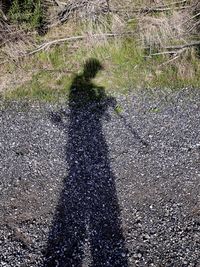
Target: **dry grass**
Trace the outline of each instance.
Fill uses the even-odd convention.
[[[4,22],[0,23],[0,35],[3,29],[2,39],[0,36],[0,41],[1,45],[0,54],[3,62],[4,59],[14,62],[6,66],[0,64],[0,69],[1,73],[0,80],[1,85],[0,90],[6,88],[12,88],[26,85],[26,91],[31,86],[37,91],[44,88],[48,80],[49,90],[47,87],[45,92],[60,87],[62,91],[69,79],[62,69],[79,72],[81,61],[90,55],[100,57],[109,72],[107,77],[105,72],[100,78],[101,83],[105,83],[105,87],[126,88],[134,86],[168,86],[171,82],[175,86],[182,86],[190,84],[198,85],[197,73],[200,72],[198,51],[194,48],[185,50],[182,54],[176,57],[172,55],[159,56],[145,59],[145,51],[151,54],[159,51],[163,51],[165,47],[171,45],[184,44],[199,38],[200,24],[200,5],[199,1],[188,1],[182,4],[173,4],[178,1],[166,0],[127,0],[123,1],[119,0],[110,0],[110,10],[118,10],[121,12],[109,12],[106,0],[96,1],[98,0],[86,1],[80,0],[72,1],[62,0],[68,3],[66,14],[61,15],[63,11],[63,6],[49,6],[49,29],[46,35],[42,37],[36,36],[33,32],[31,36],[15,26],[9,26]],[[54,46],[37,54],[30,58],[24,58],[21,66],[16,66],[15,62],[29,50],[34,48],[36,42],[40,43],[49,40],[53,40],[76,35],[84,35],[88,36],[87,40],[71,44],[62,45],[60,51],[58,46]],[[130,38],[133,44],[124,46],[120,44],[124,40],[115,40],[111,42],[104,35],[105,32],[121,33],[130,30],[136,34]],[[170,10],[166,12],[143,12],[145,7],[167,6],[170,5]],[[178,10],[175,7],[181,6],[190,5],[190,8]],[[100,38],[90,37],[95,33],[100,34]],[[132,12],[138,9],[143,9],[142,12]],[[37,75],[42,70],[45,72],[41,75]],[[136,53],[138,46],[141,52]],[[66,18],[61,22],[58,18]],[[173,81],[169,80],[170,74]],[[59,21],[60,24],[55,25]],[[94,55],[90,54],[94,51]]]
[[[17,60],[19,58],[26,53],[27,49],[28,49],[33,46],[34,42],[33,41],[33,35],[25,32],[23,29],[16,25],[9,25],[6,21],[0,20],[0,57],[1,61]]]
[[[154,49],[156,48],[158,49],[174,43],[183,43],[187,40],[188,36],[186,33],[184,22],[186,18],[185,14],[181,13],[183,12],[178,12],[174,11],[171,15],[167,15],[163,14],[158,17],[149,16],[149,15],[145,16],[141,16],[138,20],[139,21],[138,26],[138,30],[140,37],[141,42],[144,47],[150,47]]]

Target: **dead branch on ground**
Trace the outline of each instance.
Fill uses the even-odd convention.
[[[99,39],[107,37],[108,38],[116,37],[129,36],[135,34],[132,32],[126,32],[122,33],[107,33],[99,34],[85,35],[75,36],[58,39],[51,41],[46,42],[39,46],[35,49],[26,53],[26,55],[32,55],[36,53],[49,48],[49,47],[53,45],[57,45],[66,42],[73,42],[86,39],[89,38],[97,38]]]

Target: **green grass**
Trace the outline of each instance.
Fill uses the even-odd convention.
[[[153,88],[158,87],[167,87],[177,89],[187,86],[200,87],[200,63],[198,58],[194,56],[192,59],[184,60],[181,59],[173,64],[167,64],[159,67],[168,60],[165,56],[160,56],[153,58],[146,58],[145,53],[137,44],[137,43],[128,39],[117,45],[114,44],[110,44],[106,47],[100,47],[93,51],[91,54],[106,63],[106,69],[99,78],[99,79],[106,88],[116,91],[125,92],[133,90],[137,88],[145,88],[149,87]],[[185,74],[180,75],[180,69],[183,65],[185,69]],[[188,74],[189,71],[193,73],[190,77]]]
[[[28,82],[18,87],[17,89],[8,91],[4,96],[5,99],[32,99],[39,100],[47,102],[53,102],[58,100],[62,97],[63,99],[63,97],[67,98],[70,79],[66,77],[62,77],[58,80],[56,80],[56,78],[54,74],[45,71],[41,71],[32,77],[31,81]]]
[[[104,87],[107,93],[114,92],[126,93],[141,88],[170,88],[175,89],[182,88],[187,86],[200,88],[200,68],[199,59],[194,51],[186,57],[181,58],[172,63],[160,66],[169,59],[163,56],[148,58],[145,57],[145,53],[134,40],[126,39],[118,41],[110,41],[105,44],[99,44],[92,47],[82,46],[75,52],[71,51],[67,45],[52,48],[50,51],[44,51],[34,56],[31,62],[24,63],[23,69],[35,69],[38,71],[33,76],[31,80],[21,85],[17,88],[10,90],[4,94],[5,98],[12,99],[26,98],[31,99],[35,99],[43,101],[57,101],[68,98],[69,89],[75,74],[81,73],[85,61],[89,58],[95,58],[100,61],[104,68],[96,77],[93,82],[98,86]]]
[[[39,0],[34,0],[36,1],[30,0],[13,0],[9,10],[9,17],[12,23],[13,22],[22,24],[24,28],[33,29],[38,28],[42,25],[44,18],[42,7],[42,2]]]
[[[123,107],[122,106],[118,104],[118,105],[115,106],[114,110],[116,113],[116,114],[120,115],[123,111]]]

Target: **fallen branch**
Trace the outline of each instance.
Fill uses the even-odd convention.
[[[179,55],[177,55],[171,59],[167,61],[162,63],[162,64],[159,65],[159,67],[162,67],[174,61],[180,57],[180,53]]]
[[[180,51],[165,51],[161,52],[150,54],[147,56],[144,57],[148,58],[154,56],[164,55],[175,54],[176,55],[180,53]]]
[[[63,69],[50,69],[44,68],[42,69],[37,69],[38,71],[43,72],[54,72],[65,73],[72,74],[73,72],[74,71]]]
[[[200,41],[195,41],[197,42],[194,42],[187,44],[176,46],[171,46],[163,47],[163,48],[165,51],[163,51],[156,53],[150,54],[149,56],[145,56],[145,57],[149,58],[148,57],[161,55],[165,55],[172,54],[176,55],[180,54],[186,50],[186,48],[188,48],[196,46],[200,46]],[[168,51],[165,50],[170,50]]]
[[[124,12],[131,13],[144,13],[159,12],[163,12],[175,10],[178,11],[178,10],[182,10],[187,9],[192,7],[190,5],[184,6],[178,6],[176,5],[181,5],[187,2],[188,1],[179,1],[181,2],[170,3],[172,4],[158,6],[150,7],[144,7],[139,9],[131,10],[126,10],[122,9],[120,10],[112,9],[111,11],[115,13],[120,13]]]
[[[48,47],[53,46],[51,45],[56,45],[56,44],[65,42],[69,41],[67,42],[73,41],[82,40],[86,37],[82,35],[83,36],[77,36],[64,38],[51,41],[45,43],[39,46],[34,50],[26,53],[26,55],[32,55],[45,49]]]
[[[175,46],[168,46],[163,48],[169,50],[171,49],[173,49],[177,50],[191,47],[198,46],[200,45],[200,41],[195,41],[197,42],[192,42],[187,44]]]
[[[102,34],[84,35],[68,37],[47,42],[39,46],[34,50],[26,53],[26,55],[32,55],[45,49],[49,48],[50,46],[60,44],[58,43],[71,42],[81,40],[83,40],[89,37],[94,38],[108,37],[108,38],[120,36],[131,35],[134,33],[132,32],[128,32],[124,33],[120,33],[122,34],[116,33],[108,33]]]
[[[180,24],[180,26],[185,24],[199,16],[200,16],[200,12],[195,15],[191,17],[187,20]]]
[[[163,8],[161,7],[165,7],[169,6],[167,7],[177,5],[182,5],[188,2],[188,0],[182,0],[184,1],[179,1],[170,3],[166,5],[157,6],[159,7]]]
[[[196,22],[188,31],[188,33],[192,32],[194,29],[200,25],[200,20]]]
[[[138,13],[143,13],[158,12],[164,12],[177,10],[176,11],[187,9],[192,7],[190,6],[182,6],[180,7],[164,7],[162,8],[158,7],[148,8],[148,7],[140,9],[139,11],[138,9]]]

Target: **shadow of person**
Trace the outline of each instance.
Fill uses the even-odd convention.
[[[68,175],[64,181],[63,187],[55,214],[47,245],[45,266],[59,266],[66,267],[93,266],[97,267],[104,266],[115,266],[124,267],[128,266],[124,239],[122,231],[119,206],[117,196],[115,182],[115,178],[110,166],[110,162],[108,154],[108,147],[102,129],[102,119],[106,114],[108,107],[116,104],[114,98],[106,96],[104,88],[96,86],[91,81],[102,67],[98,60],[94,59],[90,59],[85,64],[83,73],[75,77],[70,89],[69,102],[69,124],[67,127],[61,117],[60,113],[52,114],[52,118],[53,122],[65,128],[68,136],[68,143],[66,149],[66,158],[69,170]],[[66,116],[65,111],[61,116]],[[86,262],[84,266],[82,262]]]

